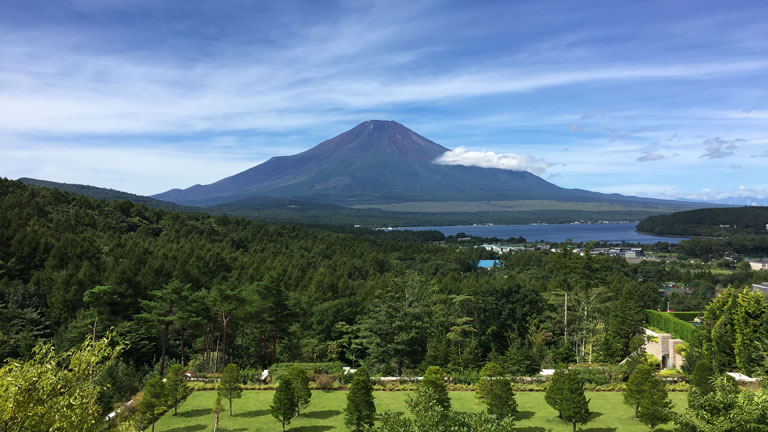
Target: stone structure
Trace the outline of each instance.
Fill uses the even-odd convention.
[[[684,362],[684,357],[674,350],[677,345],[681,345],[685,343],[682,339],[674,339],[668,334],[654,332],[644,328],[647,340],[644,347],[647,353],[653,355],[659,360],[661,369],[680,369]]]

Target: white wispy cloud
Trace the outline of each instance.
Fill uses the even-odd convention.
[[[455,149],[446,152],[436,159],[434,163],[445,165],[454,165],[473,166],[487,168],[495,168],[516,171],[527,171],[539,175],[543,174],[553,165],[549,163],[529,155],[520,155],[512,153],[497,153],[490,151],[468,151],[464,146],[460,146]]]
[[[656,161],[665,159],[664,155],[660,153],[647,153],[637,158],[636,161],[641,162]]]
[[[733,156],[738,148],[734,141],[727,141],[718,137],[708,139],[703,142],[705,146],[705,153],[701,155],[701,158],[719,159]]]

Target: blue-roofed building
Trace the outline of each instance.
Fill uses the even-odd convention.
[[[481,268],[490,269],[501,265],[500,261],[498,260],[479,260],[478,263],[478,267]]]

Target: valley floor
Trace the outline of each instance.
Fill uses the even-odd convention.
[[[241,399],[233,401],[233,417],[224,411],[220,416],[220,431],[236,431],[243,432],[280,430],[280,425],[269,413],[274,391],[244,391]],[[347,391],[313,391],[311,404],[300,417],[294,418],[287,430],[301,432],[347,431],[344,422],[344,409],[347,395]],[[634,419],[632,409],[623,403],[622,392],[587,392],[587,397],[591,399],[590,408],[594,413],[591,421],[579,429],[585,432],[603,432],[620,431],[624,432],[647,431],[648,427]],[[155,432],[187,432],[212,431],[214,419],[211,410],[215,397],[215,391],[199,391],[192,394],[181,407],[177,416],[167,413],[156,425]],[[544,402],[544,392],[521,392],[516,394],[519,411],[515,431],[544,432],[550,429],[556,432],[571,431],[570,425],[558,419],[556,413]],[[408,392],[380,392],[374,392],[377,412],[406,410],[405,402]],[[484,407],[475,397],[475,392],[451,392],[452,404],[458,411],[480,412]],[[669,393],[675,409],[680,412],[687,406],[686,393]],[[660,432],[669,431],[669,427],[656,430]],[[226,412],[228,401],[222,400]]]

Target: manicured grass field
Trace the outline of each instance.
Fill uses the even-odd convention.
[[[220,432],[280,431],[280,424],[268,413],[274,391],[244,391],[241,399],[233,401],[233,416],[229,417],[228,410],[220,415]],[[311,404],[301,416],[293,419],[288,429],[294,432],[320,432],[336,430],[346,431],[343,412],[346,402],[347,391],[313,391]],[[591,400],[590,407],[594,414],[591,422],[582,426],[580,430],[593,432],[628,431],[648,431],[647,427],[635,420],[631,408],[623,403],[622,392],[591,392],[586,395]],[[212,431],[213,417],[211,410],[215,396],[214,391],[200,391],[192,394],[181,407],[176,417],[170,412],[157,422],[155,430],[159,432],[185,432]],[[519,410],[515,430],[529,432],[544,432],[551,428],[555,432],[571,432],[570,425],[557,418],[556,412],[545,403],[543,392],[521,392],[516,394]],[[377,411],[405,411],[406,392],[375,392]],[[476,412],[484,409],[483,405],[476,400],[474,392],[451,392],[453,407],[460,411]],[[681,410],[687,405],[685,393],[669,393],[676,409]],[[227,400],[222,400],[226,411],[228,407]]]

